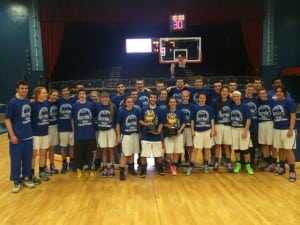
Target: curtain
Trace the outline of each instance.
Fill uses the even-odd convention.
[[[261,56],[262,42],[262,35],[263,27],[262,20],[245,20],[241,21],[241,26],[244,39],[244,42],[248,57],[251,68],[250,69],[251,75],[258,76],[260,75]]]
[[[44,54],[44,59],[46,64],[46,68],[48,73],[49,80],[51,83],[51,77],[56,65],[59,55],[63,38],[64,30],[64,23],[62,22],[52,22],[48,23],[41,23],[42,42],[43,46]]]

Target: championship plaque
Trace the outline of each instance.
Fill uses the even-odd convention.
[[[177,125],[178,120],[177,117],[176,113],[172,112],[170,112],[169,114],[168,112],[167,119],[167,124],[171,125],[169,126],[171,127],[167,128],[167,132],[168,136],[176,136],[178,132]]]
[[[146,128],[148,133],[153,133],[157,131],[156,116],[153,110],[146,110],[144,114],[144,121],[147,123],[152,123],[152,125],[148,126],[146,126]]]

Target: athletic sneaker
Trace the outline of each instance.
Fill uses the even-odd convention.
[[[241,163],[237,162],[235,165],[234,170],[233,168],[234,173],[239,173],[241,170]]]
[[[45,172],[41,172],[39,175],[40,179],[43,181],[49,181],[49,177]]]
[[[161,165],[158,167],[158,171],[161,176],[164,176],[165,174],[164,169],[162,165]]]
[[[296,172],[290,172],[289,177],[289,181],[291,182],[295,182],[296,180]]]
[[[269,163],[265,162],[264,161],[260,167],[260,170],[265,171],[269,168],[270,164],[269,166]]]
[[[58,172],[58,169],[55,168],[55,165],[50,165],[50,172],[53,174],[58,174],[59,170]]]
[[[94,177],[96,174],[97,173],[93,170],[91,170],[90,173],[90,177]]]
[[[189,176],[193,173],[194,169],[193,167],[188,167],[187,169],[186,176]]]
[[[12,191],[14,193],[18,193],[21,189],[21,184],[19,182],[15,181],[14,182],[14,183]]]
[[[171,171],[172,176],[173,175],[177,175],[177,167],[176,166],[172,166],[170,167]]]
[[[231,163],[227,163],[227,170],[229,173],[233,173],[233,169]]]
[[[77,178],[78,178],[82,177],[83,173],[82,175],[82,169],[81,171],[78,167],[76,171],[77,171]]]
[[[44,167],[44,171],[43,171],[47,176],[51,176],[52,174],[50,170],[46,167]]]
[[[33,175],[32,179],[31,179],[35,186],[36,185],[41,184],[41,181],[38,177],[34,176]]]
[[[269,172],[271,172],[275,173],[277,168],[276,169],[276,165],[274,162],[269,169]]]
[[[208,173],[209,172],[208,165],[204,165],[203,170],[204,173]]]
[[[25,178],[23,181],[23,185],[29,188],[34,188],[35,186],[35,185],[32,180],[28,179],[30,178]]]
[[[114,166],[110,166],[112,167],[109,169],[109,176],[110,178],[115,177],[115,171]]]
[[[125,181],[126,180],[125,173],[120,171],[120,175],[119,178],[121,181]]]
[[[69,170],[74,171],[75,171],[74,161],[70,161],[68,165],[69,169]]]
[[[83,167],[83,171],[88,170],[89,170],[89,167],[86,163]]]
[[[254,172],[250,164],[246,164],[246,167],[245,168],[247,172],[249,175],[253,175],[254,173]]]
[[[285,172],[286,172],[284,168],[280,167],[277,169],[276,168],[275,175],[277,176],[285,174]]]
[[[141,178],[145,178],[146,176],[146,168],[143,164],[141,167],[140,179]]]
[[[107,167],[104,167],[104,168],[101,175],[103,178],[107,178],[109,176]]]
[[[62,166],[61,173],[66,173],[67,171],[67,163],[63,162]]]
[[[219,167],[219,163],[217,162],[215,162],[213,169],[213,171],[218,171]]]

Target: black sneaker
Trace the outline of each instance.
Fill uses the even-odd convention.
[[[145,165],[142,165],[141,168],[140,178],[145,178],[146,176],[146,169]]]
[[[18,193],[21,189],[21,184],[19,182],[15,181],[14,182],[12,192],[14,193]]]
[[[120,177],[118,178],[122,181],[125,181],[126,179],[124,172],[120,172]]]
[[[159,175],[164,176],[165,174],[164,169],[162,165],[161,164],[158,168],[158,171]]]

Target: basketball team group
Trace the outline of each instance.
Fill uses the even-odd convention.
[[[83,170],[88,168],[89,176],[116,177],[115,165],[116,159],[119,165],[118,176],[121,181],[126,180],[126,176],[133,175],[144,179],[147,175],[147,158],[154,157],[156,172],[163,177],[166,171],[175,176],[184,161],[187,165],[185,172],[188,177],[195,171],[195,163],[201,163],[203,172],[218,171],[221,165],[225,166],[228,173],[239,173],[245,170],[250,175],[254,175],[254,169],[272,172],[276,175],[284,175],[288,166],[290,183],[296,181],[294,148],[295,148],[296,105],[279,78],[274,78],[272,82],[273,90],[266,90],[261,79],[255,79],[241,90],[237,90],[237,84],[234,80],[225,85],[218,81],[210,87],[204,85],[202,76],[194,77],[194,84],[186,84],[184,78],[177,77],[175,86],[165,87],[164,82],[157,81],[156,86],[153,90],[146,87],[142,79],[136,80],[136,88],[128,91],[123,83],[116,84],[116,94],[111,96],[108,92],[92,91],[88,93],[81,82],[76,84],[76,94],[71,95],[70,87],[63,85],[59,90],[53,89],[48,92],[45,86],[37,86],[33,91],[33,96],[28,98],[28,85],[24,80],[17,83],[15,96],[7,103],[4,121],[8,132],[11,167],[10,179],[13,183],[12,193],[18,193],[23,186],[32,188],[44,181],[48,181],[51,175],[58,173],[64,174],[68,171],[75,171],[78,180],[84,175]],[[55,166],[54,158],[57,148],[61,156],[63,162],[58,170]],[[197,154],[202,154],[203,162],[197,162]],[[135,156],[138,156],[138,171],[135,165]],[[231,161],[234,154],[234,162]]]

